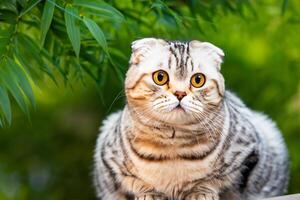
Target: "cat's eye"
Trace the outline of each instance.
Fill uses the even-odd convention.
[[[168,74],[168,73],[162,70],[157,70],[159,71],[154,72],[152,76],[153,80],[156,84],[161,86],[167,83],[169,79]]]
[[[190,81],[192,86],[196,88],[199,88],[203,86],[206,80],[205,81],[205,77],[204,74],[200,73],[197,73],[192,76]]]

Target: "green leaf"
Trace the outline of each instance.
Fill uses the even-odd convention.
[[[17,19],[17,15],[13,12],[8,10],[1,10],[0,8],[0,22],[4,22],[10,24],[15,24]]]
[[[124,52],[118,49],[114,48],[108,48],[108,52],[112,55],[119,57],[117,58],[123,60],[127,62],[128,58],[129,57],[125,55]]]
[[[74,5],[79,6],[80,6],[91,9],[101,12],[106,13],[110,13],[113,17],[118,19],[122,21],[124,20],[124,16],[123,15],[120,11],[108,4],[104,2],[100,1],[95,2],[83,0],[74,0],[73,3]]]
[[[23,7],[25,7],[26,3],[26,0],[17,0],[18,3]]]
[[[41,52],[37,44],[28,36],[22,33],[19,33],[17,38],[16,38],[18,46],[19,45],[21,45],[25,48],[23,49],[28,49],[27,53],[29,53],[35,60],[37,62],[40,64],[43,64],[42,59],[40,55],[40,51]]]
[[[20,14],[19,17],[20,18],[24,15],[26,14],[33,9],[36,5],[42,1],[43,0],[32,0],[28,2]]]
[[[106,53],[107,51],[107,44],[105,36],[103,32],[99,26],[92,20],[88,18],[84,17],[83,19],[84,23],[91,33],[96,40],[103,49]]]
[[[12,118],[11,109],[10,101],[9,99],[8,94],[5,88],[1,86],[0,87],[0,106],[8,123],[9,123],[10,126]]]
[[[7,47],[7,40],[3,38],[0,38],[0,55],[3,55],[5,52],[7,48],[6,45]]]
[[[28,61],[27,58],[31,58],[31,55],[29,54],[25,54],[25,53],[23,50],[21,53],[21,46],[16,38],[15,41],[14,56],[16,60],[16,62],[20,64],[25,71],[25,73],[29,75],[31,79],[34,83],[39,80],[40,74],[39,68],[34,64],[30,64],[32,63]]]
[[[74,50],[77,57],[79,57],[80,47],[80,28],[78,23],[77,16],[79,19],[78,13],[78,9],[73,7],[71,7],[73,6],[68,4],[65,8],[65,14],[64,12],[66,25],[68,35]]]
[[[29,51],[26,52],[27,53],[31,56],[30,57],[34,58],[34,61],[37,62],[41,70],[47,73],[50,78],[56,83],[56,79],[51,68],[43,61],[41,54],[41,52],[37,44],[28,36],[20,33],[17,38],[17,44],[20,44],[16,46],[18,47],[18,49],[21,44],[25,50],[27,48]],[[27,60],[27,66],[29,66],[29,59],[25,59],[27,58],[23,56],[23,60]],[[22,54],[21,50],[19,55],[21,55]],[[18,56],[18,60],[20,57],[22,56]],[[24,52],[23,52],[23,54],[26,53]]]
[[[121,82],[124,82],[124,76],[121,71],[120,68],[114,61],[110,56],[108,53],[107,57],[108,55],[108,59],[112,65],[115,72],[117,76]]]
[[[25,73],[20,67],[20,66],[15,63],[12,59],[8,58],[8,62],[9,68],[11,71],[11,73],[15,75],[17,79],[19,85],[22,89],[26,95],[29,99],[32,105],[35,107],[35,101],[34,94],[32,90],[31,84],[30,84],[26,74]]]
[[[23,112],[29,117],[29,109],[25,99],[25,97],[19,87],[17,81],[14,76],[11,72],[7,70],[8,66],[7,66],[4,68],[0,69],[0,74],[1,72],[2,76],[0,76],[0,82],[1,80],[12,95],[15,100],[20,107]]]
[[[52,57],[48,51],[44,49],[42,49],[42,52],[41,52],[44,57],[58,70],[65,80],[66,79],[67,79],[66,75],[62,67],[59,63],[59,60],[63,58],[59,58],[58,56],[54,57]]]
[[[14,12],[16,15],[18,12],[16,6],[16,2],[12,1],[9,1],[5,0],[7,1],[3,0],[5,1],[2,0],[1,4],[0,5],[0,9],[7,10]]]
[[[281,12],[282,10],[282,15],[284,15],[287,9],[289,2],[289,0],[283,0],[282,7]]]
[[[53,16],[55,5],[55,0],[51,0],[53,1],[51,2],[47,0],[45,3],[43,11],[43,13],[41,21],[41,46],[45,45],[44,44],[45,38],[51,24]]]

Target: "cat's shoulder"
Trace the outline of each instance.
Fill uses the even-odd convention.
[[[101,126],[100,127],[99,131],[102,132],[106,132],[106,131],[114,129],[116,125],[120,123],[121,122],[119,122],[123,111],[121,110],[118,111],[113,113],[112,113],[106,117],[103,121]]]
[[[245,117],[253,124],[254,124],[260,135],[264,137],[269,141],[277,141],[275,145],[279,146],[279,143],[283,143],[283,139],[281,133],[278,128],[275,122],[271,119],[265,114],[261,112],[255,111],[247,107],[238,96],[233,93],[234,92],[227,91],[225,95],[225,101],[236,108],[240,111],[239,113],[243,115]]]
[[[246,106],[243,102],[234,92],[226,90],[225,94],[224,99],[227,103],[230,103],[240,107],[246,107]]]
[[[114,141],[118,134],[113,134],[119,131],[118,126],[120,125],[120,121],[122,114],[122,110],[121,110],[108,115],[102,122],[102,124],[99,129],[99,132],[96,144],[96,152],[101,152],[101,150],[105,143],[109,142]]]

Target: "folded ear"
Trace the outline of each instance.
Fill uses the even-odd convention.
[[[197,49],[197,48],[205,50],[208,55],[212,57],[213,60],[216,64],[217,69],[219,70],[221,69],[221,65],[223,61],[224,54],[223,50],[208,42],[202,42],[195,40],[194,40],[190,42],[190,46],[193,48]]]
[[[218,72],[213,78],[217,83],[218,91],[220,96],[224,96],[225,90],[225,86],[224,79],[221,73],[220,74],[221,66],[221,65],[223,61],[224,54],[223,50],[210,43],[206,42],[202,42],[195,40],[194,40],[190,42],[190,44],[191,48],[200,50],[203,54],[211,59],[212,59],[213,64],[216,68]]]
[[[128,88],[133,88],[144,74],[145,74],[145,70],[139,66],[138,65],[142,60],[144,58],[153,50],[154,53],[160,47],[161,47],[166,44],[167,44],[167,42],[161,39],[151,38],[143,38],[145,39],[140,39],[133,42],[131,46],[132,50],[132,52],[130,60],[130,66],[126,74],[125,87]]]
[[[150,50],[155,48],[159,45],[167,44],[166,43],[165,41],[161,39],[151,38],[143,38],[145,39],[140,39],[133,42],[132,41],[131,49],[132,47],[132,52],[130,60],[130,64],[132,65],[136,65],[139,64],[139,63],[143,57],[145,57]]]

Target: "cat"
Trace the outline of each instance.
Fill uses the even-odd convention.
[[[285,194],[288,183],[289,167],[287,150],[280,132],[274,123],[264,115],[253,111],[246,107],[238,97],[225,89],[223,76],[220,72],[224,54],[222,50],[210,43],[193,40],[189,42],[171,41],[153,38],[143,38],[132,43],[132,53],[125,81],[125,91],[127,103],[123,110],[110,115],[103,123],[99,135],[95,152],[94,179],[97,197],[104,200],[235,200],[260,199]]]

